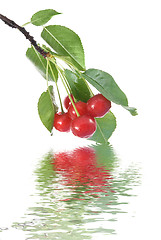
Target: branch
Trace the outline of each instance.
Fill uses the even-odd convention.
[[[30,42],[41,55],[45,58],[50,56],[50,53],[45,51],[39,46],[37,44],[33,37],[28,33],[30,32],[27,32],[25,28],[20,26],[13,21],[9,19],[5,16],[4,17],[1,13],[0,16],[0,18],[4,23],[13,28],[17,28],[19,31],[23,33],[27,40],[28,39]]]

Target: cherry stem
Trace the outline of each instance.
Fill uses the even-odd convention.
[[[75,71],[79,76],[81,76],[82,79],[86,85],[92,96],[94,96],[94,95],[91,89],[86,80],[82,75],[82,74],[79,70],[79,69],[75,67],[72,63],[69,62],[65,59],[63,59],[66,64],[70,67],[73,72]]]
[[[60,93],[56,79],[50,64],[50,62],[48,63],[51,71],[52,75],[53,76],[56,87],[59,99],[60,102],[61,112],[64,113],[63,106],[61,98]],[[53,60],[52,62],[54,63]],[[48,60],[47,59],[47,61],[48,61]],[[55,64],[55,66],[56,66],[56,65]]]
[[[77,115],[78,118],[80,115],[77,109],[76,108],[76,107],[72,98],[68,89],[66,85],[66,78],[65,78],[63,70],[58,66],[57,67],[60,74],[61,79],[63,84],[68,96],[75,111]]]
[[[47,59],[46,74],[47,86],[48,91],[49,91],[48,82],[48,72],[49,60]]]
[[[78,70],[76,70],[76,71],[82,79],[86,85],[92,96],[94,96],[94,94],[91,89],[86,80],[82,75],[82,73]]]

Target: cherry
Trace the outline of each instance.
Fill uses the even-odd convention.
[[[96,130],[96,122],[94,118],[92,116],[88,115],[83,115],[81,116],[80,116],[76,118],[72,121],[71,128],[72,133],[76,136],[83,138],[88,138],[92,136]]]
[[[87,110],[90,115],[94,117],[102,117],[108,112],[111,107],[111,102],[107,99],[101,94],[98,94],[94,96],[88,100],[87,105]]]
[[[77,110],[81,117],[82,114],[83,115],[87,114],[87,104],[81,101],[77,101],[79,102],[75,103],[75,106]],[[74,109],[73,105],[70,105],[69,110],[68,108],[68,113],[70,118],[73,119],[77,117],[77,115]]]
[[[69,98],[69,96],[66,96],[64,100],[64,106],[67,110],[71,104],[71,102]],[[75,103],[73,95],[72,94],[70,95],[74,103]]]
[[[54,126],[58,131],[65,132],[69,132],[70,130],[71,123],[71,119],[69,117],[67,113],[62,113],[64,114],[60,113],[56,113],[54,119]]]

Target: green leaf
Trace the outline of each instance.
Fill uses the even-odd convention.
[[[57,109],[56,104],[55,106],[54,101],[53,86],[49,86],[48,90],[47,91],[42,93],[39,99],[38,104],[38,110],[39,116],[42,122],[47,129],[51,132],[53,127],[54,117],[55,114]]]
[[[47,10],[42,10],[37,12],[33,15],[31,19],[31,22],[33,25],[40,26],[45,24],[55,15],[61,14],[56,11],[52,9],[45,9]]]
[[[86,81],[78,75],[75,73],[67,69],[65,71],[65,76],[68,82],[72,93],[76,100],[79,101],[87,102],[89,98],[93,97],[92,96],[88,88]]]
[[[80,70],[85,70],[85,63],[84,52],[82,44],[80,39],[78,35],[70,29],[63,26],[57,25],[51,25],[46,27],[45,27],[41,34],[42,38],[59,54],[62,56],[64,56],[64,60],[75,66]]]
[[[112,76],[109,74],[103,71],[96,69],[88,69],[87,71],[83,73],[83,75],[90,84],[92,85],[109,100],[117,104],[121,105],[126,109],[133,115],[137,115],[136,109],[128,106],[128,101],[126,96],[116,83]]]
[[[26,55],[28,58],[35,66],[42,76],[46,79],[46,72],[47,60],[39,54],[33,46],[32,45],[30,49],[29,47],[26,53]],[[49,75],[49,81],[53,81],[58,80],[58,72],[55,66],[51,61],[50,64],[52,69],[52,73],[50,69],[49,68],[48,75],[49,73],[48,77]]]
[[[109,138],[110,138],[116,127],[116,119],[113,113],[111,112],[107,113],[103,118],[96,118],[97,126],[96,132],[94,134],[91,138],[88,138],[88,140],[92,140],[100,143],[107,143]]]

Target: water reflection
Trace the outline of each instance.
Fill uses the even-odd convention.
[[[127,212],[125,207],[127,203],[128,205],[129,197],[133,195],[130,191],[133,187],[133,185],[139,185],[139,178],[138,169],[131,167],[125,171],[121,171],[117,172],[118,166],[118,160],[111,146],[106,144],[107,145],[96,145],[82,148],[78,148],[72,151],[60,152],[49,152],[41,161],[35,172],[37,176],[37,194],[38,200],[34,206],[29,208],[22,223],[14,223],[14,227],[28,232],[28,239],[83,239],[90,239],[98,233],[100,237],[109,234],[116,234],[114,224],[117,219],[118,214],[122,214]]]

